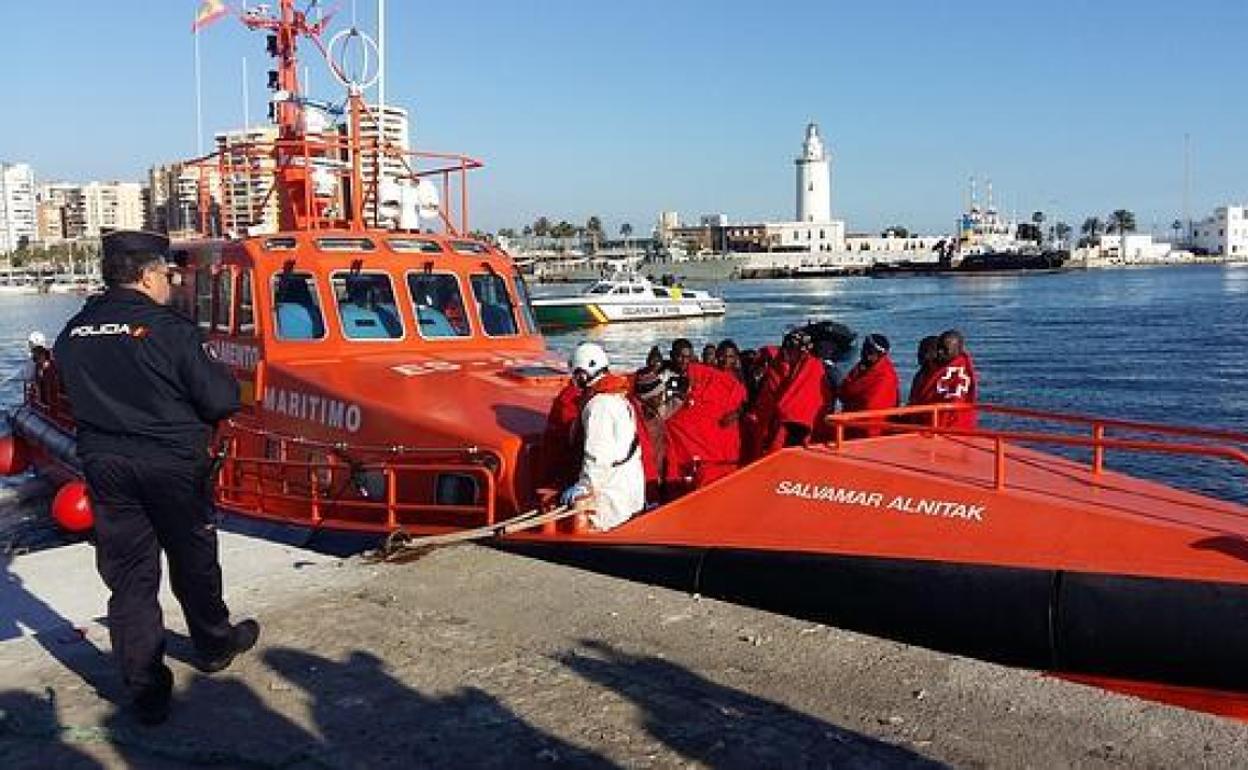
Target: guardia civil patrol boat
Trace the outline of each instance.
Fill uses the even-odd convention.
[[[470,236],[468,172],[481,164],[466,155],[408,151],[377,138],[377,117],[339,65],[328,66],[348,87],[347,110],[328,124],[302,94],[296,46],[306,38],[332,53],[335,39],[287,0],[271,12],[258,5],[241,18],[246,27],[266,33],[275,68],[276,139],[247,141],[182,165],[182,178],[195,181],[202,236],[175,244],[185,283],[174,300],[242,384],[243,410],[218,428],[215,502],[227,518],[314,533],[448,538],[494,526],[500,547],[966,655],[1053,672],[1114,689],[1225,714],[1248,716],[1248,507],[1111,471],[1106,459],[1126,454],[1183,456],[1218,463],[1241,477],[1248,465],[1248,433],[1179,427],[993,405],[916,407],[829,417],[829,442],[783,449],[607,532],[589,531],[582,516],[540,517],[539,461],[547,410],[568,375],[546,348],[523,280],[509,256]],[[12,434],[0,441],[0,473],[31,466],[64,485],[52,507],[56,515],[83,506],[72,415],[53,373],[41,373],[9,420]],[[217,213],[249,210],[236,181],[268,169],[273,193],[255,198],[252,224],[224,236]],[[1011,430],[941,428],[944,411],[969,408],[1035,426]],[[270,199],[280,211],[277,228],[256,228]],[[866,427],[880,427],[880,437],[846,440]],[[1054,448],[1085,451],[1082,461],[1051,452]]]
[[[678,320],[725,315],[727,308],[725,301],[705,291],[688,289],[678,285],[657,285],[648,279],[633,272],[621,271],[608,278],[595,282],[578,295],[539,298],[531,301],[537,321],[543,328],[552,329],[592,326],[616,322]]]

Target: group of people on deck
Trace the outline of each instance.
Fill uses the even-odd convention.
[[[806,329],[792,329],[785,334],[780,345],[742,351],[732,339],[704,346],[699,357],[689,339],[675,339],[665,357],[657,345],[650,350],[644,367],[629,375],[613,374],[606,351],[594,343],[580,343],[570,358],[571,379],[552,404],[543,441],[542,486],[563,490],[560,503],[587,508],[592,527],[611,530],[647,506],[673,500],[777,449],[832,439],[826,418],[833,413],[891,409],[902,405],[900,385],[887,336],[870,333],[862,343],[858,362],[843,374],[828,348],[819,346]],[[909,405],[974,403],[978,392],[975,369],[961,332],[952,329],[923,339],[918,346],[918,365],[906,401]],[[914,419],[903,414],[844,429],[845,438],[881,436],[888,429],[880,422]],[[974,410],[959,409],[940,413],[937,423],[943,427],[974,428]]]

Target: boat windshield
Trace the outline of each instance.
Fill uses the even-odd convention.
[[[526,325],[527,331],[532,334],[538,334],[539,328],[531,303],[531,298],[527,288],[527,285],[521,275],[517,274],[513,277],[515,288],[515,292],[520,304],[521,315]]]
[[[605,282],[599,282],[586,291],[586,294],[597,295],[603,295],[611,293],[612,289],[614,288],[612,284]]]
[[[513,305],[504,279],[496,273],[472,275],[470,280],[474,297],[477,303],[479,314],[485,333],[489,336],[509,336],[519,334]]]
[[[349,339],[370,340],[390,340],[403,338],[403,328],[397,308],[391,278],[386,272],[338,272],[332,275],[333,291],[344,336]]]
[[[408,288],[413,301],[415,314],[419,324],[418,332],[423,338],[432,339],[464,337],[471,335],[459,282],[455,275],[450,273],[410,272],[407,277]]]
[[[312,340],[325,338],[325,326],[314,277],[307,273],[283,272],[273,276],[272,290],[273,294],[274,327],[278,338],[288,340]]]

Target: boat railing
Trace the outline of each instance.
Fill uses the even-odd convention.
[[[495,524],[498,456],[476,448],[366,447],[311,440],[231,423],[217,452],[221,462],[216,477],[216,500],[219,505],[260,518],[369,532],[390,532],[427,526],[434,531]],[[443,477],[469,483],[468,492],[449,502],[439,499],[438,488]]]
[[[906,433],[988,439],[992,441],[995,458],[993,480],[995,490],[1006,489],[1008,445],[1012,443],[1043,444],[1091,450],[1090,471],[1094,478],[1104,473],[1106,452],[1110,450],[1198,457],[1233,462],[1248,470],[1248,433],[1065,413],[986,403],[958,404],[921,405],[827,415],[826,422],[833,435],[832,444],[838,451],[853,441],[849,433],[873,430],[888,434]],[[1027,430],[952,427],[940,424],[947,415],[967,411],[979,414],[991,414],[1081,427],[1088,435]],[[1110,430],[1124,433],[1147,434],[1185,440],[1156,440],[1109,437]]]
[[[433,184],[437,189],[435,217],[451,235],[470,232],[468,172],[483,166],[480,160],[459,154],[409,150],[375,137],[344,135],[329,131],[294,138],[250,139],[228,142],[215,152],[183,163],[184,172],[190,172],[195,186],[198,231],[205,236],[226,234],[246,235],[251,228],[268,224],[288,229],[313,231],[385,226],[382,214],[383,182],[405,185]],[[281,212],[281,221],[273,222],[273,212]]]
[[[55,363],[49,363],[43,368],[36,370],[34,377],[26,382],[25,403],[37,410],[63,429],[73,430],[74,422],[70,402],[61,384]]]

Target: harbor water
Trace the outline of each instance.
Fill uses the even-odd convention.
[[[692,321],[622,324],[551,335],[550,346],[562,356],[584,337],[603,343],[624,369],[639,366],[651,344],[666,347],[677,337],[690,338],[699,351],[703,343],[732,338],[743,348],[777,343],[786,327],[814,319],[836,319],[860,333],[881,332],[889,337],[904,391],[915,368],[914,351],[920,338],[955,326],[965,332],[979,372],[981,401],[1111,417],[1248,431],[1248,266],[1215,265],[986,276],[816,279],[735,282],[709,286],[730,303],[727,316]],[[1248,472],[1227,463],[1161,456],[1109,454],[1107,466],[1220,497],[1248,502]],[[26,335],[37,328],[52,338],[83,300],[69,295],[0,296],[0,379],[20,367],[26,356]],[[18,498],[15,479],[0,485],[0,547],[45,545],[53,535],[44,522],[47,497]],[[20,386],[12,380],[0,388],[2,402],[9,405],[20,397]],[[535,286],[537,297],[568,292],[575,286]]]

